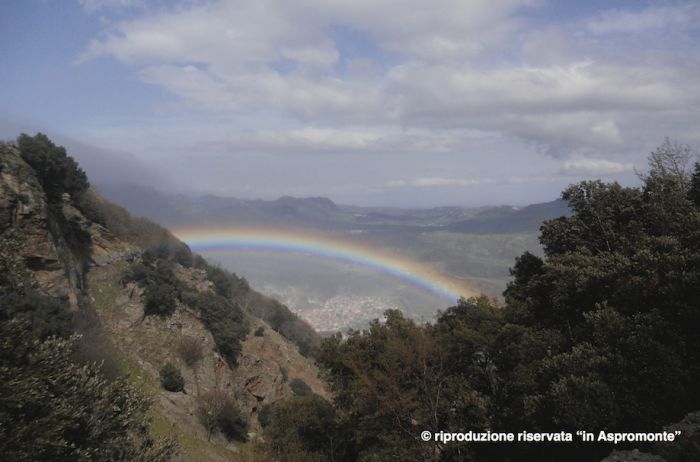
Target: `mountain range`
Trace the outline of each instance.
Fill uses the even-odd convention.
[[[453,206],[426,208],[366,207],[336,204],[331,199],[323,197],[299,198],[284,196],[274,200],[246,199],[208,195],[197,196],[165,193],[136,184],[111,184],[98,188],[104,196],[128,209],[134,214],[144,216],[172,227],[197,225],[202,226],[272,226],[294,228],[314,228],[337,231],[346,230],[418,232],[435,231],[448,231],[475,234],[504,234],[537,231],[543,220],[570,214],[566,203],[561,199],[522,207],[508,206],[491,206],[472,208]]]

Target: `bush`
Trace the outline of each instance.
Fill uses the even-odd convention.
[[[247,437],[248,422],[244,415],[232,400],[230,399],[225,401],[218,415],[217,424],[219,429],[228,440],[240,440],[245,441]]]
[[[180,296],[180,283],[171,267],[171,263],[165,260],[160,260],[145,251],[143,258],[143,262],[130,265],[124,273],[123,280],[127,282],[133,281],[138,283],[143,290],[144,316],[153,315],[164,317],[170,316],[175,310],[177,306],[177,300]]]
[[[219,431],[223,434],[230,440],[236,439],[244,442],[247,438],[247,434],[248,422],[231,397],[225,391],[219,390],[212,390],[203,394],[198,398],[197,411],[197,417],[206,430],[208,441],[215,431]]]
[[[255,330],[254,335],[257,337],[262,337],[264,334],[265,328],[264,326],[260,326]]]
[[[63,300],[46,296],[34,291],[29,291],[25,294],[11,292],[0,296],[0,321],[16,318],[27,322],[33,336],[42,340],[52,336],[57,336],[65,338],[71,335],[73,316],[69,309],[68,304]]]
[[[166,391],[177,392],[184,391],[184,380],[179,369],[168,361],[160,370],[160,380],[161,384]]]
[[[201,341],[195,337],[187,336],[183,336],[178,346],[178,351],[179,355],[183,361],[188,367],[193,368],[203,359],[203,351]]]
[[[95,194],[91,194],[90,189],[88,192],[98,213],[103,219],[105,227],[110,230],[113,234],[121,239],[141,247],[148,247],[170,242],[179,242],[167,229],[147,219],[140,217],[133,217],[123,208]]]
[[[190,293],[186,297],[200,312],[202,321],[207,328],[211,332],[219,352],[231,367],[235,367],[241,350],[241,342],[247,335],[249,326],[239,306],[232,301],[211,293]]]
[[[309,385],[300,378],[295,378],[290,381],[289,385],[293,393],[298,396],[308,396],[314,393],[313,392]]]
[[[272,421],[274,414],[274,404],[264,404],[258,413],[258,421],[263,429],[268,426],[272,423]]]
[[[47,136],[38,132],[34,137],[24,134],[18,137],[17,142],[21,157],[35,170],[36,176],[43,188],[50,203],[54,204],[60,203],[63,193],[70,194],[76,205],[80,205],[82,198],[89,186],[87,176],[72,157],[68,156],[64,147],[55,145]]]
[[[257,293],[251,291],[248,295],[249,299],[248,308],[253,315],[265,321],[271,328],[296,345],[303,356],[308,357],[320,343],[320,337],[309,324],[290,311],[289,308],[275,300],[263,296]]]
[[[166,317],[172,314],[176,308],[176,291],[172,286],[163,284],[161,285],[153,283],[150,283],[145,286],[143,295],[144,309],[144,316],[157,315],[161,317]]]
[[[150,272],[150,268],[145,265],[141,263],[133,263],[125,270],[123,278],[124,282],[135,282],[140,283],[145,282]]]
[[[304,397],[295,397],[281,401],[275,404],[274,417],[266,429],[266,434],[269,438],[271,447],[275,454],[283,460],[357,460],[356,456],[346,447],[350,439],[339,424],[333,405],[316,395]],[[289,458],[287,452],[291,450],[301,458]]]
[[[247,281],[228,271],[218,266],[210,265],[204,261],[204,268],[208,278],[214,285],[214,289],[217,294],[223,297],[228,298],[234,297],[245,294],[249,289]],[[202,262],[198,260],[198,264],[202,265]]]
[[[40,460],[133,460],[154,462],[170,460],[175,448],[173,441],[155,440],[150,436],[149,399],[123,379],[108,381],[101,374],[100,368],[94,363],[76,364],[72,358],[77,337],[62,339],[53,336],[43,340],[34,336],[29,320],[15,317],[8,320],[0,320],[0,450],[3,460],[23,461]]]
[[[143,257],[145,261],[153,262],[160,261],[176,262],[180,264],[184,267],[191,267],[193,263],[193,259],[191,251],[187,245],[175,239],[174,240],[159,243],[148,248],[144,253]]]

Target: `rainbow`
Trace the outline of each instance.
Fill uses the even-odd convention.
[[[468,287],[460,280],[441,273],[424,264],[400,258],[372,248],[325,235],[279,229],[253,228],[181,228],[173,231],[178,238],[185,242],[195,251],[227,251],[239,249],[255,249],[279,252],[302,254],[363,266],[386,274],[420,289],[430,292],[452,302],[463,296],[467,297],[479,294],[475,290]]]

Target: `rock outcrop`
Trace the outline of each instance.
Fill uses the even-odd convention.
[[[237,367],[231,368],[219,354],[212,334],[201,320],[198,310],[179,301],[174,312],[170,317],[144,316],[143,290],[136,284],[124,282],[124,272],[130,264],[140,259],[143,249],[118,237],[107,228],[87,218],[65,193],[61,203],[49,203],[33,170],[22,158],[14,146],[0,143],[0,261],[3,279],[18,284],[27,284],[44,294],[67,299],[74,310],[90,309],[98,318],[97,322],[113,347],[114,360],[134,384],[152,396],[155,405],[153,411],[159,433],[176,437],[181,446],[181,460],[229,460],[235,446],[223,437],[214,435],[212,441],[197,417],[198,396],[212,390],[224,391],[233,398],[249,420],[252,434],[259,429],[257,414],[262,406],[291,396],[290,380],[297,378],[306,382],[315,393],[327,398],[327,393],[312,362],[300,354],[298,348],[250,313],[245,314],[247,324],[252,327],[250,333],[243,341]],[[202,293],[214,291],[214,285],[203,270],[174,263],[173,268],[177,280],[192,290]],[[185,394],[165,391],[159,384],[159,370],[168,361],[181,368],[185,381]],[[187,367],[178,353],[178,345],[186,338],[196,338],[202,346],[203,358],[195,366]],[[81,240],[78,247],[67,231],[79,234]],[[265,326],[263,335],[251,335],[254,329]]]
[[[84,269],[79,257],[72,252],[62,232],[56,212],[52,212],[48,205],[45,195],[31,167],[23,161],[16,148],[3,143],[0,147],[0,234],[3,238],[4,246],[13,247],[7,250],[17,263],[15,271],[29,270],[28,274],[14,276],[27,276],[33,281],[37,288],[48,295],[67,298],[74,309],[77,305],[78,297],[83,286]]]

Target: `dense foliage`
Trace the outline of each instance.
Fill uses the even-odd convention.
[[[159,371],[159,376],[161,385],[165,390],[173,392],[179,392],[184,391],[185,382],[180,370],[170,362],[165,363]]]
[[[249,324],[239,305],[231,299],[215,293],[200,292],[184,285],[175,275],[174,267],[178,253],[172,253],[172,246],[159,246],[144,252],[140,262],[135,262],[126,269],[123,280],[137,282],[143,289],[144,315],[170,316],[176,309],[178,300],[198,311],[202,322],[212,334],[219,352],[230,366],[234,367],[241,350],[241,343],[249,331]]]
[[[149,401],[119,374],[111,357],[110,344],[105,339],[87,299],[79,296],[72,312],[66,300],[47,296],[39,292],[31,261],[23,252],[26,242],[22,227],[15,227],[15,220],[7,219],[0,233],[0,450],[3,460],[31,461],[38,460],[168,461],[175,450],[171,441],[155,441],[150,434]],[[21,156],[32,168],[42,189],[32,191],[40,198],[42,191],[48,202],[47,226],[54,237],[57,252],[70,261],[74,259],[85,264],[89,253],[90,236],[83,225],[86,221],[71,207],[64,207],[64,196],[87,217],[94,211],[87,208],[88,184],[84,174],[62,148],[54,145],[43,134],[32,137],[22,135],[18,140],[18,149]],[[19,180],[34,184],[24,169],[13,171]]]
[[[148,400],[123,379],[107,380],[96,363],[80,364],[73,359],[77,337],[68,335],[66,320],[69,316],[65,305],[37,295],[24,298],[19,294],[3,297],[0,321],[0,452],[5,460],[117,460],[160,461],[169,460],[174,448],[171,442],[153,440],[149,434]]]
[[[304,356],[308,356],[312,354],[315,349],[320,343],[320,337],[308,323],[300,318],[287,307],[276,300],[265,297],[252,291],[239,298],[242,305],[247,306],[249,311],[255,316],[267,322],[271,328],[291,342],[297,345],[300,353]]]
[[[235,302],[215,294],[207,293],[189,294],[188,303],[200,312],[200,319],[213,336],[218,351],[231,367],[235,367],[241,350],[241,343],[249,332],[249,324],[240,308]]]
[[[194,263],[197,268],[204,269],[206,273],[207,279],[213,283],[215,292],[219,295],[226,298],[234,298],[246,294],[250,289],[246,280],[218,266],[209,264],[202,258],[197,256]]]
[[[88,190],[87,195],[99,214],[103,219],[104,224],[116,237],[144,248],[160,248],[173,249],[183,262],[183,266],[188,266],[192,256],[186,245],[178,240],[165,228],[145,218],[132,216],[126,209],[110,202],[97,194],[93,190]]]
[[[234,440],[245,441],[247,437],[248,424],[247,420],[236,404],[235,401],[229,394],[222,390],[215,389],[204,393],[198,397],[196,413],[199,420],[206,430],[208,439],[210,439],[213,433],[220,431],[228,440]]]
[[[144,316],[153,315],[164,317],[171,316],[177,306],[177,301],[181,295],[179,283],[173,271],[172,264],[168,261],[151,257],[145,253],[142,262],[133,264],[128,268],[125,274],[125,281],[136,281],[143,290]]]
[[[72,157],[68,156],[64,147],[55,145],[46,135],[39,133],[33,137],[25,134],[20,135],[16,141],[22,158],[36,171],[36,177],[39,181],[49,202],[59,202],[65,192],[76,199],[82,197],[89,187],[89,183],[85,174]]]
[[[573,215],[545,222],[540,231],[545,258],[526,253],[515,262],[503,305],[484,297],[465,300],[441,313],[433,324],[419,325],[396,311],[387,311],[385,322],[374,322],[365,330],[325,340],[318,355],[334,393],[335,417],[314,432],[314,439],[339,438],[346,444],[341,452],[319,451],[318,441],[305,440],[293,418],[305,412],[307,404],[288,402],[288,414],[277,404],[268,429],[279,441],[289,441],[296,454],[312,454],[321,460],[596,460],[614,449],[606,443],[528,444],[483,444],[423,442],[419,432],[486,430],[501,431],[656,431],[700,407],[700,306],[700,165],[687,169],[688,151],[667,142],[650,157],[650,170],[637,188],[592,181],[575,184],[562,193]]]
[[[309,356],[318,345],[320,341],[319,336],[310,325],[301,319],[284,305],[273,299],[263,296],[251,289],[246,280],[218,266],[210,264],[199,255],[194,255],[193,260],[193,266],[206,272],[207,279],[214,283],[214,290],[217,295],[228,299],[232,299],[240,306],[255,316],[267,322],[271,328],[296,345],[303,356]],[[263,331],[259,331],[261,336]]]
[[[17,140],[17,146],[21,156],[33,169],[51,207],[57,210],[61,206],[63,194],[68,194],[74,205],[88,218],[95,222],[104,223],[104,217],[100,212],[94,200],[94,196],[88,193],[90,185],[85,173],[74,159],[68,155],[64,147],[55,145],[45,134],[37,133],[34,137],[22,133]]]
[[[340,424],[333,406],[327,401],[316,395],[311,395],[302,397],[294,397],[277,403],[274,407],[274,413],[270,424],[266,426],[266,433],[269,437],[270,444],[268,449],[276,460],[322,461],[329,460],[352,460],[353,452],[347,445],[352,444],[348,439],[348,433]]]

